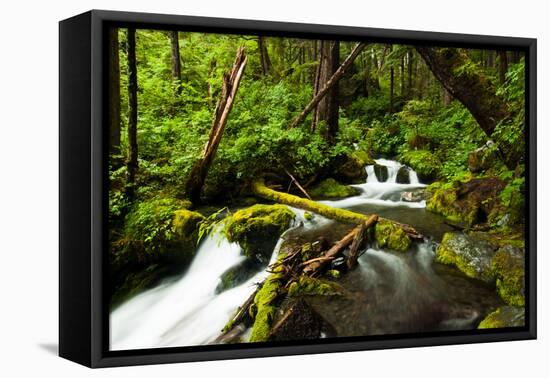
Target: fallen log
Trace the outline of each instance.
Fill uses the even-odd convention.
[[[313,212],[322,216],[342,222],[357,224],[369,221],[370,215],[361,214],[345,209],[339,209],[314,201],[310,200],[290,194],[277,191],[267,187],[263,180],[258,180],[252,183],[252,190],[255,195],[261,198]],[[424,236],[411,226],[391,220],[387,220],[403,230],[410,239],[423,240]],[[386,220],[380,217],[379,220]]]
[[[222,331],[222,334],[227,334],[231,331],[237,326],[244,322],[248,318],[250,318],[250,314],[249,312],[250,306],[254,303],[254,299],[256,295],[261,287],[263,283],[257,286],[258,287],[248,298],[238,310],[235,314],[233,318],[227,323]]]
[[[364,241],[366,234],[366,230],[373,225],[378,221],[378,215],[372,215],[367,222],[361,224],[359,229],[354,238],[351,245],[347,262],[348,268],[351,269],[355,268],[357,266],[357,262],[359,255],[359,251]]]
[[[332,246],[323,256],[313,260],[303,269],[303,273],[310,276],[318,273],[325,265],[344,251],[346,247],[353,243],[352,250],[355,249],[355,263],[356,265],[357,256],[359,247],[363,239],[366,230],[376,224],[378,217],[377,215],[373,215],[366,221],[361,223],[339,241]]]

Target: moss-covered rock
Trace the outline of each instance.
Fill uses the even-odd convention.
[[[492,267],[496,280],[496,284],[498,292],[501,297],[507,304],[517,306],[525,306],[525,300],[524,296],[525,286],[525,257],[522,249],[508,245],[499,249],[494,256],[492,262]]]
[[[343,155],[336,159],[333,164],[335,168],[329,171],[334,171],[334,177],[343,183],[352,184],[358,184],[366,182],[367,175],[365,167],[373,162],[372,158],[365,152],[361,151],[353,151],[355,152]]]
[[[221,275],[220,280],[216,288],[215,292],[218,294],[224,291],[235,287],[243,283],[249,279],[253,276],[263,267],[266,265],[260,263],[254,259],[246,259],[240,263],[228,269]]]
[[[261,262],[268,262],[279,237],[289,226],[295,215],[287,206],[281,205],[262,205],[258,204],[248,208],[237,211],[231,216],[227,217],[225,221],[224,232],[229,241],[239,243],[245,255],[256,259]]]
[[[497,149],[496,145],[492,142],[488,142],[487,144],[473,151],[468,154],[468,169],[473,173],[478,173],[486,170],[493,166],[498,162],[501,162],[497,155]]]
[[[342,287],[335,283],[302,275],[299,280],[291,283],[288,290],[288,295],[291,296],[318,295],[332,296],[333,295],[341,295],[343,291]]]
[[[321,335],[324,321],[303,299],[297,299],[288,304],[278,315],[273,329],[270,333],[271,339],[275,341],[318,339]]]
[[[444,264],[456,266],[469,277],[479,279],[489,283],[494,282],[494,276],[492,270],[492,260],[496,250],[495,246],[491,245],[488,241],[473,234],[469,235],[457,232],[450,232],[445,234],[441,243],[436,250],[436,261]]]
[[[441,162],[434,154],[427,150],[410,150],[400,156],[400,161],[409,166],[416,172],[420,180],[424,182],[431,182],[439,177],[442,166]]]
[[[521,327],[525,325],[525,307],[503,306],[491,313],[484,319],[479,323],[478,329],[491,329],[498,328]]]
[[[411,244],[411,240],[404,230],[393,223],[384,219],[380,219],[376,224],[375,229],[375,238],[380,248],[384,248],[386,247],[393,250],[404,252],[408,250]]]
[[[339,199],[357,195],[359,194],[359,190],[355,188],[350,186],[344,185],[332,178],[327,178],[316,185],[309,190],[309,194],[315,199],[321,200],[326,199]]]
[[[458,181],[446,184],[434,183],[427,188],[431,195],[426,205],[427,210],[444,216],[448,222],[454,224],[464,227],[470,227],[476,224],[484,224],[489,222],[492,213],[499,210],[500,201],[499,194],[505,186],[504,182],[497,178],[475,178],[464,182]]]

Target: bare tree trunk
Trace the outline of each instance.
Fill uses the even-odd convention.
[[[129,189],[129,194],[132,196],[134,192],[135,177],[138,166],[137,122],[137,105],[137,87],[138,89],[137,78],[136,49],[136,30],[132,28],[128,28],[127,33],[128,89],[128,154],[127,165],[128,177],[127,182]]]
[[[324,85],[304,109],[290,124],[289,128],[297,127],[315,107],[323,98],[329,91],[342,77],[358,55],[367,44],[362,43],[358,43],[353,49],[349,56],[347,57],[337,70]]]
[[[394,68],[393,63],[391,63],[390,70],[390,101],[389,112],[393,114],[394,108]],[[390,45],[390,54],[393,49],[393,45]]]
[[[110,147],[110,153],[117,156],[120,152],[121,130],[121,122],[120,85],[120,72],[118,28],[112,27],[109,31],[109,113]]]
[[[409,49],[408,54],[408,88],[407,93],[409,98],[410,98],[414,95],[413,80],[413,51],[412,49]]]
[[[178,31],[170,31],[171,51],[171,67],[172,77],[176,85],[176,92],[178,95],[181,94],[181,65],[179,47],[179,35]]]
[[[202,190],[204,183],[222,137],[230,111],[231,111],[236,94],[247,62],[247,58],[244,52],[244,48],[240,47],[237,52],[237,55],[231,72],[224,75],[221,94],[215,110],[214,118],[208,141],[205,146],[202,155],[194,165],[185,186],[187,194],[193,203],[199,203]]]
[[[208,98],[207,99],[209,107],[212,108],[213,106],[213,96],[212,83],[211,83],[214,73],[214,71],[216,67],[216,61],[213,57],[210,63],[208,76],[207,93]]]
[[[505,51],[500,51],[498,52],[499,60],[499,75],[500,83],[502,84],[505,82],[506,78],[506,74],[508,70],[508,61],[507,52]]]
[[[326,122],[327,127],[325,137],[328,140],[332,140],[335,136],[338,130],[338,87],[336,82],[329,90],[327,94],[319,102],[316,106],[314,119],[316,124],[322,121]],[[314,98],[323,87],[327,83],[337,70],[339,66],[339,41],[328,41],[322,40],[320,48],[319,73],[317,85],[315,89]],[[312,125],[312,129],[315,129],[316,125]]]
[[[259,35],[258,40],[258,47],[260,55],[260,61],[262,69],[263,75],[266,76],[270,74],[272,70],[272,67],[268,52],[267,47],[265,43],[265,37]]]

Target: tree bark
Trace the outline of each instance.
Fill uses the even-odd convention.
[[[486,76],[480,71],[473,68],[463,68],[469,63],[469,59],[466,54],[456,48],[433,48],[419,46],[415,47],[430,69],[443,86],[470,111],[487,136],[491,136],[496,127],[499,122],[510,115],[505,103],[496,96],[496,90],[494,86]]]
[[[132,28],[127,28],[127,58],[128,80],[128,154],[127,165],[129,190],[130,194],[133,194],[133,186],[135,182],[135,177],[138,166],[137,122],[138,107],[137,98],[137,91],[138,87],[137,78],[136,49],[136,30]]]
[[[413,74],[412,76],[413,70],[413,50],[409,48],[408,55],[408,63],[407,67],[408,71],[408,83],[407,88],[408,86],[407,93],[409,98],[413,97],[414,92],[413,85]]]
[[[289,127],[292,128],[297,127],[315,107],[323,98],[328,92],[342,77],[349,68],[357,56],[366,45],[367,44],[362,43],[358,43],[354,48],[350,54],[344,61],[337,70],[332,76],[319,91],[317,94],[304,109],[291,123]]]
[[[112,27],[109,31],[109,85],[109,114],[110,146],[110,152],[112,155],[116,155],[120,154],[121,126],[121,122],[120,85],[120,72],[118,28]]]
[[[351,245],[347,262],[348,268],[351,269],[355,268],[357,265],[357,261],[359,256],[359,252],[364,242],[366,234],[366,230],[373,225],[378,221],[378,215],[373,215],[365,222],[360,224],[360,228],[357,233]]]
[[[179,35],[178,31],[170,31],[171,51],[171,70],[173,79],[176,84],[176,92],[178,95],[181,94],[181,65],[179,47]]]
[[[238,49],[236,58],[231,72],[224,75],[221,94],[215,110],[214,118],[208,141],[205,146],[201,156],[194,165],[185,186],[186,193],[193,203],[199,203],[202,190],[204,183],[222,137],[229,114],[232,108],[233,104],[247,61],[243,46]]]
[[[393,114],[394,108],[394,67],[393,63],[391,63],[390,70],[390,101],[389,112]],[[393,49],[393,45],[390,45],[390,54]]]
[[[259,35],[258,40],[258,47],[260,55],[260,61],[263,75],[266,76],[270,74],[272,70],[272,65],[269,56],[266,44],[265,43],[265,37]]]
[[[506,78],[506,74],[508,70],[508,61],[507,52],[505,51],[500,51],[498,52],[499,60],[499,75],[500,83],[502,84],[505,82]]]

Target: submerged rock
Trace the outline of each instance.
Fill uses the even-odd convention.
[[[261,269],[266,266],[253,259],[247,259],[236,265],[230,268],[223,273],[220,278],[220,281],[215,290],[216,294],[218,294],[224,291],[235,287],[243,283],[249,279],[257,273]]]
[[[422,188],[421,188],[410,191],[406,191],[401,193],[401,200],[407,202],[420,202],[428,199],[429,198],[429,194],[426,189]]]
[[[491,313],[483,320],[479,323],[478,329],[506,328],[511,327],[523,327],[525,324],[525,307],[505,306],[499,308],[495,311]]]
[[[262,263],[267,263],[280,236],[289,226],[295,215],[286,205],[255,205],[248,208],[237,211],[230,217],[226,218],[224,232],[230,242],[235,242],[239,244],[247,257],[253,258]]]
[[[379,182],[386,182],[388,179],[389,174],[388,173],[388,167],[383,165],[378,164],[374,164],[374,172],[376,177]]]
[[[410,184],[410,168],[406,167],[407,166],[403,166],[399,168],[399,169],[396,176],[396,183],[403,184]]]
[[[324,199],[339,199],[357,195],[360,193],[358,189],[350,186],[344,185],[332,178],[327,178],[309,190],[309,194],[315,199],[323,200]]]

